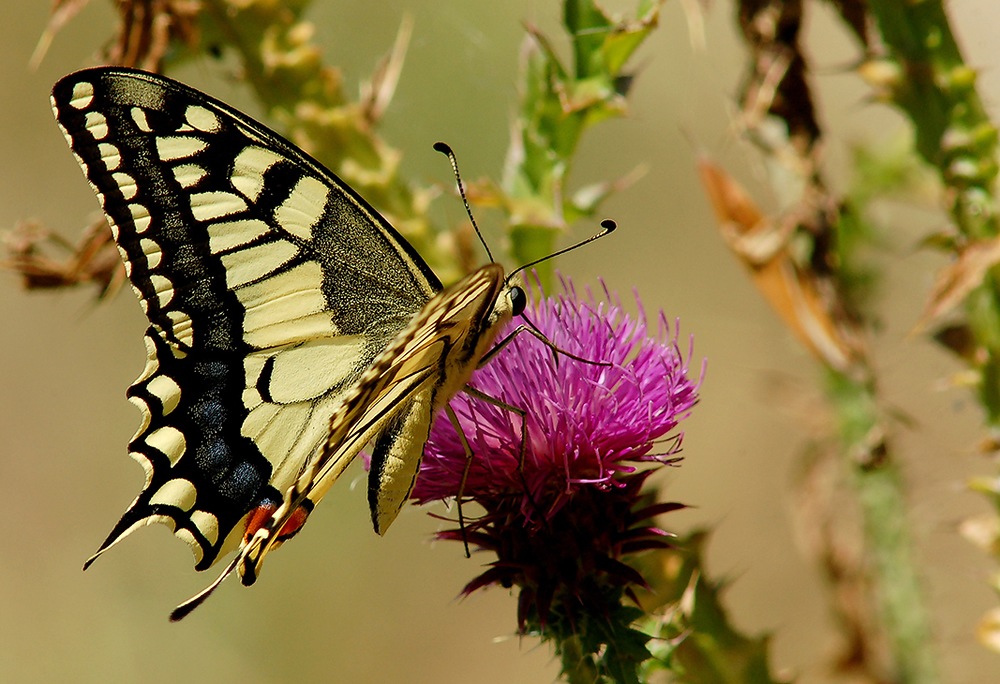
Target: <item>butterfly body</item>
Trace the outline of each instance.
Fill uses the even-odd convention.
[[[353,190],[295,146],[240,112],[170,79],[130,69],[98,68],[70,74],[55,85],[52,98],[56,117],[105,211],[130,281],[149,320],[146,368],[126,394],[142,411],[142,422],[128,449],[147,472],[143,489],[90,561],[142,525],[163,521],[192,546],[201,570],[234,548],[244,583],[251,584],[268,549],[299,530],[311,510],[366,443],[374,444],[369,496],[375,530],[384,532],[410,493],[433,416],[465,384],[506,323],[521,307],[500,266],[490,263],[446,290],[409,244]]]

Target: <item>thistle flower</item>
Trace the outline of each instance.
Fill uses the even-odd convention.
[[[533,303],[526,316],[559,351],[523,332],[473,376],[471,385],[496,403],[464,393],[450,402],[473,455],[470,459],[451,421],[444,414],[434,423],[412,497],[419,503],[449,499],[478,503],[484,512],[461,528],[442,531],[438,538],[462,540],[496,554],[496,560],[464,588],[464,594],[492,584],[519,588],[518,627],[522,634],[533,631],[554,639],[567,667],[590,663],[595,672],[610,672],[622,666],[631,671],[647,654],[644,635],[628,627],[642,612],[621,604],[631,585],[645,585],[640,574],[620,560],[628,553],[666,546],[668,534],[653,525],[652,517],[684,506],[674,503],[654,503],[641,487],[656,465],[676,463],[682,436],[674,430],[697,402],[698,381],[689,378],[689,367],[677,344],[677,330],[660,314],[656,333],[650,336],[644,311],[637,297],[638,317],[629,316],[605,287],[602,298],[578,297],[571,283],[563,280],[563,295]]]

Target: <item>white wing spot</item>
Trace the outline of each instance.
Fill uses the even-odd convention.
[[[130,257],[126,251],[123,246],[116,242],[115,245],[118,251],[120,256],[125,263],[130,263]]]
[[[286,320],[280,318],[268,320],[262,317],[253,322],[261,324],[255,329],[247,328],[244,332],[244,341],[252,347],[259,349],[265,349],[284,344],[293,344],[322,337],[327,337],[336,334],[336,326],[332,323],[330,312],[322,311],[297,318]],[[293,306],[306,306],[297,301]]]
[[[186,440],[183,434],[178,428],[171,426],[165,426],[157,429],[146,435],[143,441],[149,446],[157,450],[166,456],[169,460],[172,467],[183,456],[186,450]]]
[[[206,539],[209,544],[214,546],[217,543],[219,534],[219,523],[218,519],[214,514],[199,509],[191,512],[189,516],[192,525],[196,527]]]
[[[119,167],[121,162],[121,157],[119,149],[115,145],[108,143],[100,143],[98,147],[103,162],[108,171],[113,171]]]
[[[312,400],[330,391],[332,387],[342,383],[358,371],[357,366],[366,343],[362,336],[340,336],[332,339],[319,340],[279,352],[275,355],[267,391],[276,403],[287,404]]]
[[[323,273],[318,263],[309,261],[257,283],[237,289],[236,293],[245,311],[243,340],[254,348],[262,349],[291,344],[336,335],[336,328],[330,314],[326,309],[326,300],[322,290]]]
[[[108,135],[109,131],[106,117],[98,112],[88,112],[85,116],[85,125],[87,129],[96,140],[102,140]]]
[[[263,403],[263,399],[259,392],[256,388],[248,388],[243,391],[242,396],[242,400],[244,405],[248,410],[252,410]]]
[[[142,234],[149,228],[151,221],[151,217],[148,210],[144,205],[137,203],[129,203],[129,208],[137,233]]]
[[[70,105],[74,108],[80,110],[84,109],[90,105],[93,99],[94,93],[94,88],[92,83],[87,81],[83,81],[75,84],[73,88],[70,101]]]
[[[162,251],[159,244],[153,240],[148,238],[142,238],[140,241],[140,246],[147,259],[147,264],[149,269],[154,269],[161,263],[162,257]]]
[[[185,112],[185,117],[188,123],[195,129],[207,133],[212,133],[216,131],[220,128],[220,120],[213,112],[204,107],[196,105],[190,105]]]
[[[167,312],[167,316],[170,321],[172,326],[171,331],[176,338],[183,344],[188,347],[192,347],[194,342],[192,323],[191,319],[182,312],[173,310]]]
[[[200,542],[187,527],[178,528],[177,523],[174,519],[168,516],[159,516],[164,523],[170,525],[174,530],[174,536],[188,544],[191,548],[196,564],[201,562],[204,556],[204,550]],[[154,516],[150,516],[149,520],[153,520]]]
[[[148,382],[146,386],[146,390],[160,401],[162,408],[162,416],[168,415],[178,406],[181,396],[181,388],[174,379],[166,375],[161,374],[155,377]]]
[[[246,380],[246,387],[250,388],[256,386],[261,372],[265,364],[266,360],[272,356],[269,350],[267,353],[250,353],[244,357],[244,372]]]
[[[175,506],[185,511],[190,510],[194,505],[197,498],[197,489],[191,481],[181,478],[175,478],[166,482],[151,498],[149,502],[150,507],[159,504]]]
[[[210,192],[194,193],[190,195],[192,213],[195,219],[201,221],[213,220],[247,210],[247,204],[243,198],[233,193],[218,191]]]
[[[264,180],[263,176],[267,169],[282,159],[281,156],[269,150],[254,146],[248,146],[239,152],[234,159],[233,172],[231,179],[234,188],[241,192],[252,201],[256,201],[264,187]]]
[[[278,469],[283,465],[297,470],[301,463],[291,464],[285,462],[297,441],[303,436],[313,409],[312,403],[305,402],[301,403],[284,405],[264,404],[251,411],[244,421],[241,432],[244,436],[250,436],[263,455]],[[279,484],[272,478],[272,486]]]
[[[152,133],[152,127],[150,126],[146,112],[142,109],[138,107],[133,107],[131,110],[131,116],[134,122],[140,131],[147,133]]]
[[[328,186],[318,179],[307,176],[300,179],[282,204],[274,210],[275,220],[281,227],[294,235],[303,239],[311,238],[312,228],[322,216],[330,190]]]
[[[266,436],[262,438],[262,452],[273,463],[277,464],[272,473],[271,484],[281,491],[286,491],[287,487],[299,476],[302,464],[315,455],[317,449],[328,437],[331,427],[331,417],[341,402],[341,397],[327,395],[313,402],[305,402],[282,407],[280,418],[283,424],[286,417],[285,408],[303,407],[308,406],[310,410],[306,424],[296,433],[294,442],[286,438],[285,444],[277,443],[282,449],[272,454],[267,451]],[[325,487],[321,482],[309,497],[315,502],[320,499],[345,466],[349,463],[367,440],[362,436],[359,441],[353,441],[346,449],[352,451],[347,459],[334,458],[340,462],[341,467],[334,466],[332,470],[332,479],[325,478]],[[280,462],[270,459],[281,458]]]
[[[137,195],[138,189],[135,179],[128,174],[121,172],[115,172],[112,176],[122,194],[125,200],[129,200],[133,198]]]
[[[156,144],[157,153],[161,161],[172,161],[193,156],[206,148],[208,144],[206,139],[194,136],[182,135],[184,136],[171,136],[157,137]]]
[[[132,439],[138,438],[148,429],[152,417],[152,413],[148,404],[145,399],[139,396],[129,396],[128,401],[138,408],[141,414],[141,424]],[[147,456],[138,452],[130,451],[133,458],[142,458],[143,467],[148,467],[149,461]]]
[[[152,335],[147,331],[143,338],[144,345],[147,355],[147,362],[141,374],[133,384],[137,384],[145,381],[154,376],[159,370],[159,364],[156,345]]]
[[[256,441],[259,436],[272,424],[279,412],[279,407],[273,403],[264,404],[259,402],[250,410],[241,427],[241,434]]]
[[[73,156],[85,173],[85,175],[89,176],[89,166],[85,160],[77,154],[75,150],[72,151]],[[68,132],[60,125],[60,127],[71,144],[73,144],[73,138],[69,136]]]
[[[172,169],[176,181],[185,189],[189,189],[206,177],[207,173],[206,169],[196,164],[182,164]]]
[[[173,283],[167,277],[157,274],[150,275],[150,281],[153,286],[156,293],[160,308],[165,309],[173,299],[174,293]]]

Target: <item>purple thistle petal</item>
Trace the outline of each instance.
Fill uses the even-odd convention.
[[[696,403],[699,381],[690,380],[688,365],[677,344],[678,327],[659,314],[656,334],[651,335],[641,303],[636,296],[638,316],[627,315],[618,299],[603,288],[603,297],[597,298],[588,290],[581,300],[569,280],[563,280],[564,294],[534,303],[525,316],[560,350],[596,362],[587,363],[559,354],[530,334],[521,334],[472,377],[472,386],[487,395],[524,411],[527,437],[521,469],[521,417],[514,412],[463,393],[450,402],[474,454],[471,465],[450,420],[441,415],[432,429],[413,498],[420,503],[463,496],[487,505],[494,499],[520,495],[525,518],[551,517],[582,487],[609,489],[621,486],[618,478],[633,472],[643,462],[669,463],[680,448],[681,433],[668,440],[666,453],[651,453],[657,440],[669,436]],[[459,491],[467,467],[469,472],[463,491]]]

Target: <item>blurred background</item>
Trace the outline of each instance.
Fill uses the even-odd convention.
[[[151,682],[552,682],[559,669],[549,649],[515,636],[515,599],[498,588],[459,601],[458,592],[480,569],[483,558],[464,559],[460,545],[431,542],[439,522],[409,506],[385,539],[370,531],[361,469],[356,465],[328,496],[301,537],[270,558],[263,580],[248,591],[232,580],[183,624],[168,624],[167,612],[216,576],[193,572],[190,553],[162,525],[140,531],[84,573],[79,570],[142,485],[143,472],[124,452],[139,420],[123,393],[144,365],[142,314],[129,292],[98,306],[91,290],[25,294],[13,274],[0,273],[0,505],[5,523],[0,572],[0,682]],[[615,236],[561,259],[560,268],[582,285],[602,279],[626,298],[634,287],[650,310],[662,309],[696,339],[694,365],[709,359],[701,403],[687,422],[683,466],[660,475],[665,497],[692,506],[663,520],[673,530],[715,527],[707,555],[710,574],[732,580],[725,597],[736,625],[750,634],[771,633],[774,666],[806,683],[832,681],[822,666],[836,641],[817,570],[798,552],[789,513],[791,484],[817,402],[816,366],[758,296],[719,236],[694,170],[695,140],[766,202],[755,158],[732,136],[730,116],[743,65],[729,2],[713,2],[705,18],[705,47],[697,47],[681,3],[667,2],[658,29],[632,64],[638,69],[629,118],[601,125],[586,139],[572,181],[577,185],[620,176],[643,163],[648,175],[603,207],[622,227]],[[997,600],[986,584],[993,566],[956,534],[956,523],[986,506],[963,486],[969,476],[991,472],[974,448],[980,438],[978,409],[947,380],[959,368],[922,338],[909,335],[941,258],[917,248],[919,241],[946,221],[931,196],[922,205],[884,203],[881,218],[893,227],[886,239],[883,326],[874,350],[884,398],[913,423],[894,437],[905,468],[920,565],[934,615],[935,642],[948,683],[1000,681],[1000,659],[979,647],[972,634],[977,620]],[[433,0],[379,3],[316,0],[311,16],[329,62],[342,66],[349,84],[364,78],[392,44],[404,11],[416,22],[401,81],[381,132],[390,144],[406,152],[403,175],[449,184],[451,171],[430,144],[448,140],[470,178],[500,175],[515,98],[517,59],[526,20],[558,36],[559,3],[534,1],[491,3]],[[0,12],[8,36],[0,46],[0,229],[31,217],[73,239],[98,208],[49,112],[48,91],[58,77],[89,64],[114,25],[109,3],[92,1],[60,34],[37,71],[27,64],[47,21],[49,2],[3,2]],[[886,108],[866,101],[868,90],[850,70],[855,47],[820,3],[808,3],[808,38],[834,184],[847,185],[847,151],[855,144],[904,136],[901,120]],[[948,6],[970,65],[983,70],[981,87],[995,118],[1000,90],[1000,51],[995,40],[1000,8],[993,0],[954,0]],[[170,74],[253,113],[252,103],[216,64],[204,62]],[[464,217],[459,202],[438,202],[451,223]]]

